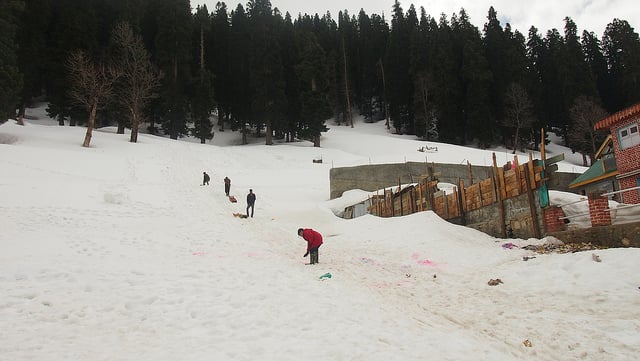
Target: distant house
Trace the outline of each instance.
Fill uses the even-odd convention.
[[[597,122],[594,126],[595,130],[606,129],[610,132],[617,170],[615,177],[618,182],[622,195],[622,203],[629,204],[640,204],[640,103],[637,104],[611,115]]]

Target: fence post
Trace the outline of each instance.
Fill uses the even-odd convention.
[[[589,210],[591,223],[592,227],[600,226],[604,226],[611,225],[611,220],[607,196],[603,196],[603,191],[598,191],[596,192],[589,193],[588,198]]]
[[[460,178],[459,177],[458,187],[457,187],[459,210],[462,223],[462,225],[466,225],[466,202],[464,185],[464,181]]]
[[[447,220],[449,219],[448,199],[445,191],[442,191],[442,195],[444,203],[444,211],[445,215],[444,219]]]
[[[499,213],[499,220],[501,236],[502,238],[506,238],[506,231],[505,216],[504,207],[502,199],[502,192],[500,184],[504,184],[502,180],[498,179],[498,181],[494,181],[495,186],[494,191],[496,191],[496,199],[498,203]],[[494,176],[496,179],[499,175],[495,153],[493,153],[493,166]]]
[[[525,173],[526,188],[530,209],[530,214],[532,219],[533,225],[532,223],[535,238],[541,238],[540,230],[537,217],[535,203],[535,199],[533,195],[533,191],[531,189],[531,182],[529,172],[525,170],[524,175]]]

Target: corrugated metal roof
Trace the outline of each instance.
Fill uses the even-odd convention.
[[[597,130],[602,129],[606,129],[615,124],[621,121],[623,121],[635,116],[640,115],[640,103],[639,103],[632,106],[615,113],[599,121],[594,125],[594,129]]]
[[[618,174],[617,169],[615,162],[615,158],[611,158],[606,160],[602,159],[598,159],[589,169],[579,176],[572,182],[569,184],[569,188],[571,189],[580,187],[603,180],[608,178],[613,177]]]

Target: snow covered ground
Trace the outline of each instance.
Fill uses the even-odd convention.
[[[555,240],[496,239],[471,229],[449,224],[430,211],[388,220],[365,215],[350,221],[335,216],[332,210],[350,199],[328,200],[330,167],[411,160],[491,165],[491,152],[416,140],[387,133],[382,123],[356,123],[355,128],[331,126],[318,149],[306,142],[265,146],[262,139],[252,139],[252,144],[240,146],[237,132],[217,132],[211,143],[203,145],[193,141],[177,141],[141,134],[136,145],[110,128],[95,131],[90,148],[82,148],[85,128],[57,126],[38,109],[28,109],[31,119],[24,128],[10,121],[0,126],[0,360],[559,360],[637,360],[640,353],[640,250],[612,249],[565,254],[537,254],[521,247]],[[325,236],[318,265],[305,265],[306,243],[295,234],[298,227],[313,227]],[[232,213],[243,212],[249,187],[258,195],[254,219],[233,218]],[[581,158],[568,153],[559,170],[582,171]],[[232,178],[231,192],[240,202],[231,204],[224,195],[223,177]],[[415,151],[426,144],[438,146],[438,152],[426,153]],[[201,186],[203,170],[212,176],[211,186]],[[508,152],[498,152],[499,163],[513,158]],[[487,281],[499,278],[503,282],[491,287]],[[311,162],[322,156],[322,165]],[[520,247],[503,247],[508,242]]]

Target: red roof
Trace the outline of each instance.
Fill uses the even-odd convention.
[[[630,118],[635,116],[640,115],[640,103],[639,103],[632,106],[622,110],[607,117],[599,121],[594,125],[594,129],[597,130],[602,129],[609,128],[619,122],[624,121]]]

